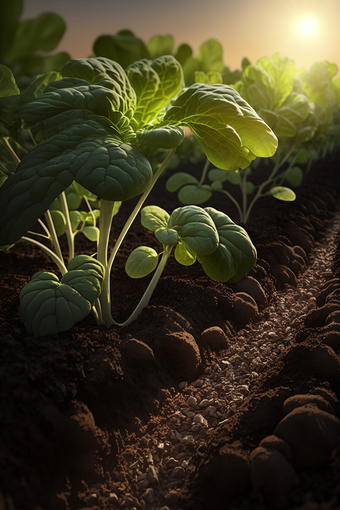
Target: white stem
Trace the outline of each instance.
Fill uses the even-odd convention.
[[[160,278],[173,247],[174,246],[170,245],[164,247],[164,251],[160,262],[147,288],[138,304],[133,312],[130,316],[125,322],[121,323],[113,322],[116,326],[124,327],[130,324],[139,316],[142,311],[148,304],[151,298],[155,288]]]
[[[49,209],[45,213],[45,218],[48,226],[48,230],[49,237],[54,247],[59,258],[61,259],[63,258],[58,238],[55,228],[53,220]]]
[[[60,199],[62,211],[64,215],[66,222],[66,234],[68,242],[69,252],[69,261],[74,258],[74,235],[72,231],[72,227],[70,219],[68,206],[65,192],[60,193]]]

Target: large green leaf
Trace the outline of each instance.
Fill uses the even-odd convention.
[[[15,33],[15,36],[12,42],[10,53],[10,57],[15,60],[18,57],[25,53],[31,53],[38,50],[41,51],[48,52],[56,48],[60,41],[65,31],[66,27],[65,23],[61,17],[54,13],[48,13],[46,12],[33,19],[27,19],[20,22]]]
[[[239,280],[256,264],[257,252],[246,231],[241,227],[237,225],[225,214],[210,207],[204,209],[210,216],[214,222],[219,236],[219,244],[216,250],[208,256],[198,255],[198,259],[207,275],[217,281],[233,283]]]
[[[152,169],[150,163],[137,148],[123,141],[117,134],[98,119],[88,119],[81,125],[77,120],[70,122],[67,128],[40,143],[24,156],[14,175],[10,176],[0,189],[0,245],[9,244],[18,240],[28,230],[33,227],[38,218],[49,208],[51,204],[74,180],[99,197],[114,201],[127,200],[143,192],[152,177]]]
[[[69,110],[67,111],[56,115],[38,123],[31,128],[33,134],[36,141],[40,142],[49,138],[63,131],[68,129],[78,123],[78,124],[99,123],[105,130],[118,132],[116,128],[117,126],[107,119],[106,118],[97,116],[86,110]]]
[[[119,63],[103,57],[96,58],[78,59],[71,60],[62,68],[61,73],[63,77],[71,77],[83,79],[93,84],[98,84],[99,82],[115,91],[126,103],[129,109],[134,110],[136,105],[136,97],[135,92],[129,81],[125,71]]]
[[[133,63],[125,70],[137,96],[137,107],[134,113],[134,117],[138,127],[149,123],[155,120],[159,114],[167,105],[181,90],[183,85],[183,75],[181,66],[177,60],[171,55],[166,55],[153,60],[141,60]]]
[[[123,97],[116,92],[98,84],[89,84],[86,80],[77,78],[65,78],[48,85],[42,95],[22,106],[20,113],[28,125],[33,125],[55,115],[75,109],[90,111],[97,115],[101,115],[108,118],[114,122],[118,120],[129,110],[129,106]]]
[[[104,268],[98,261],[86,255],[81,255],[72,259],[68,266],[68,271],[60,281],[55,274],[40,272],[34,274],[30,282],[20,291],[20,303],[19,312],[20,318],[29,333],[33,333],[36,337],[59,333],[70,329],[77,322],[86,317],[91,310],[93,303],[101,293],[104,276]]]
[[[210,85],[204,84],[193,84],[180,95],[167,112],[163,120],[162,124],[174,124],[187,126],[192,130],[210,161],[217,167],[228,170],[235,170],[248,167],[250,163],[256,156],[265,157],[270,157],[275,153],[278,142],[276,137],[272,131],[243,98],[232,88],[223,84]]]

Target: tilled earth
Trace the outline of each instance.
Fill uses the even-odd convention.
[[[0,255],[0,332],[0,405],[0,508],[23,510],[137,509],[158,510],[259,509],[332,510],[340,508],[340,411],[339,400],[340,368],[340,215],[337,205],[340,188],[339,165],[334,161],[321,161],[306,178],[294,203],[283,203],[267,197],[258,201],[246,228],[258,252],[258,263],[245,278],[233,286],[209,280],[197,263],[191,267],[180,266],[171,258],[147,308],[134,323],[125,328],[99,328],[91,315],[69,332],[37,339],[27,334],[18,317],[19,291],[37,270],[56,271],[51,261],[38,249],[23,243]],[[142,296],[148,280],[132,281],[123,272],[126,256],[138,245],[149,245],[159,249],[153,236],[136,223],[125,240],[112,273],[114,319],[124,321]],[[181,205],[174,194],[166,193],[162,177],[146,203],[160,205],[169,211]],[[234,207],[224,201],[222,194],[215,194],[207,205],[223,210],[237,223]],[[114,221],[111,247],[132,206],[126,203]],[[93,245],[76,237],[76,253],[93,253]],[[201,172],[197,165],[190,166],[193,172]],[[265,170],[258,171],[258,179],[263,178]]]

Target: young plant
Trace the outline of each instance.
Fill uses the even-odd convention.
[[[245,230],[231,221],[227,215],[210,207],[203,209],[194,205],[176,208],[170,215],[164,210],[157,206],[148,206],[143,208],[141,214],[141,222],[144,227],[154,232],[156,238],[163,246],[162,256],[159,263],[159,255],[153,248],[142,246],[135,249],[128,258],[125,266],[127,274],[132,278],[142,278],[157,269],[138,305],[127,321],[120,325],[127,325],[137,317],[149,301],[172,251],[175,247],[174,255],[177,262],[187,267],[198,261],[207,275],[211,278],[220,282],[236,283],[256,264],[257,255],[256,250]]]
[[[272,131],[235,90],[225,85],[195,84],[183,90],[183,77],[181,65],[170,55],[151,60],[141,60],[132,64],[124,71],[120,65],[106,58],[77,59],[69,61],[58,75],[51,73],[37,78],[28,93],[24,95],[19,115],[38,143],[23,157],[14,174],[9,177],[0,189],[0,246],[24,240],[41,247],[56,262],[63,279],[61,283],[72,287],[92,306],[99,324],[116,325],[111,313],[110,272],[119,247],[155,183],[178,146],[185,138],[182,126],[187,126],[194,133],[206,155],[212,163],[226,169],[245,167],[258,155],[268,157],[274,154],[277,146],[277,139]],[[99,233],[97,242],[96,269],[86,259],[85,270],[82,266],[83,260],[74,255],[72,244],[74,237],[65,191],[75,182],[100,199]],[[40,299],[32,300],[32,306],[24,307],[25,324],[34,332],[55,333],[69,329],[80,317],[72,312],[64,319],[62,309],[72,310],[68,297],[71,291],[59,294],[59,284],[54,278],[39,276],[38,280],[53,290],[51,305],[44,314],[40,313]],[[108,248],[112,222],[118,203],[127,201],[141,194],[110,254]],[[69,244],[68,268],[59,249],[50,207],[58,197],[66,224],[66,233]],[[53,250],[27,235],[44,214]],[[163,163],[154,171],[146,155],[150,148],[168,151]],[[75,287],[67,275],[75,270],[81,272],[81,284]],[[48,321],[52,308],[57,316],[56,320]],[[88,304],[82,308],[82,316],[90,310]],[[39,293],[40,289],[33,279],[34,292]]]

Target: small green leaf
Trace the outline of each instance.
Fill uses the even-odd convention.
[[[301,185],[303,180],[303,173],[300,167],[293,167],[289,169],[289,170],[285,175],[286,180],[293,186],[297,187]]]
[[[154,232],[160,228],[168,228],[168,223],[170,216],[165,210],[158,206],[147,206],[142,209],[141,214],[141,224],[146,228]]]
[[[97,195],[96,195],[92,193],[83,186],[78,183],[74,181],[73,181],[72,185],[74,190],[78,196],[82,198],[86,197],[89,201],[95,201],[98,199]]]
[[[58,210],[50,210],[50,211],[53,221],[58,238],[66,232],[66,221],[64,216],[62,212]]]
[[[155,231],[155,237],[156,237],[158,241],[164,245],[175,245],[178,241],[178,235],[177,231],[173,229],[169,229],[162,227]]]
[[[211,189],[214,191],[219,191],[223,189],[223,183],[220,181],[213,181],[211,185]]]
[[[267,194],[272,196],[277,199],[283,201],[294,201],[296,198],[296,194],[290,188],[279,186],[275,187],[274,187],[270,190],[269,190]]]
[[[80,211],[74,210],[73,210],[69,212],[72,230],[72,232],[75,232],[77,229],[79,225],[83,220],[83,217]]]
[[[245,189],[246,189],[246,193],[248,194],[252,194],[255,188],[254,184],[251,182],[246,182]]]
[[[175,249],[174,255],[177,262],[185,266],[190,266],[194,264],[196,260],[196,253],[185,243],[181,241],[179,241]]]
[[[293,155],[293,161],[298,164],[304,164],[308,162],[310,155],[310,151],[303,147],[302,147],[297,151],[296,155]]]
[[[99,228],[92,226],[86,226],[81,229],[81,233],[83,233],[87,239],[88,239],[93,242],[97,242],[99,239]]]
[[[118,214],[119,211],[122,204],[122,201],[115,201],[114,204],[113,213],[113,217]]]
[[[228,181],[232,183],[233,184],[238,184],[241,182],[241,178],[239,172],[236,172],[232,170],[224,170],[215,168],[209,171],[208,176],[209,180],[213,181],[218,181],[223,182]]]
[[[140,246],[134,250],[129,256],[126,262],[125,269],[127,274],[132,278],[140,278],[144,277],[152,272],[157,267],[158,261],[158,255],[156,251],[152,248],[145,246]]]
[[[175,192],[176,191],[184,185],[187,184],[198,184],[198,180],[193,176],[190,174],[183,172],[178,172],[174,174],[167,180],[166,185],[166,187],[167,191],[171,192]]]
[[[209,186],[205,185],[186,185],[179,190],[178,197],[181,203],[186,204],[191,204],[198,205],[203,203],[210,199],[212,195],[212,192]]]

